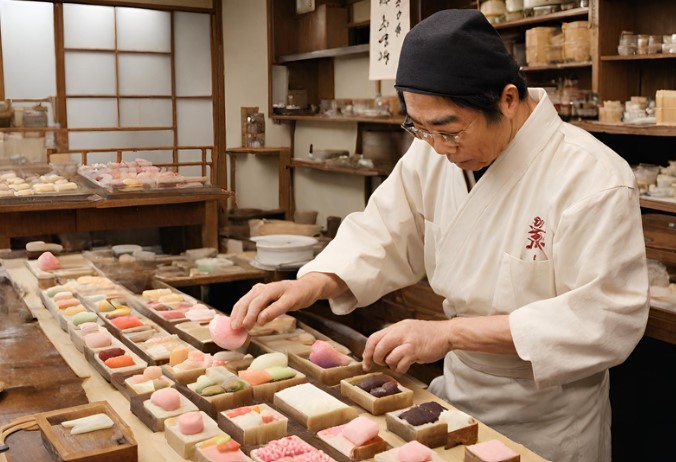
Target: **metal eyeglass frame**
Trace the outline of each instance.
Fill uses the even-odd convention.
[[[472,120],[466,127],[459,131],[454,133],[439,132],[433,131],[432,132],[415,127],[412,121],[407,115],[401,126],[404,130],[416,138],[429,142],[436,142],[435,135],[438,136],[442,143],[452,147],[458,147],[461,134],[465,132],[473,123],[478,117]]]

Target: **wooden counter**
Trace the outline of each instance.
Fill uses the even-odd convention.
[[[3,353],[0,359],[0,375],[6,382],[8,389],[0,394],[0,423],[6,423],[19,416],[82,404],[87,401],[107,400],[133,430],[135,439],[139,442],[139,461],[182,461],[183,459],[172,451],[166,443],[162,433],[153,433],[130,413],[127,401],[107,383],[89,366],[80,353],[69,344],[68,335],[62,331],[46,309],[40,308],[37,314],[42,329],[35,323],[24,325],[28,316],[27,310],[21,308],[22,302],[14,293],[8,282],[0,283],[1,320],[0,327],[0,343]],[[8,438],[10,454],[16,462],[27,461],[48,460],[38,432],[21,432]],[[479,434],[480,441],[497,438],[520,453],[522,462],[546,462],[542,458],[480,423]],[[464,457],[464,447],[458,446],[448,451],[438,447],[437,451],[447,462],[461,462]],[[415,387],[414,403],[438,399],[422,388]],[[89,377],[84,383],[68,368],[77,366],[82,363]],[[404,443],[395,435],[389,432],[385,435],[394,444],[399,445]],[[401,378],[406,387],[412,388],[414,384],[406,376]],[[386,423],[382,417],[379,422],[384,432]],[[61,351],[68,365],[61,358],[55,348]],[[52,343],[43,336],[43,330],[47,332]],[[16,321],[11,324],[4,321],[12,318]],[[25,348],[29,338],[32,348]],[[84,397],[83,388],[88,392]],[[35,371],[31,375],[25,371]]]
[[[5,390],[0,392],[0,425],[4,425],[21,416],[88,403],[80,378],[67,365],[61,356],[46,337],[10,284],[0,281],[0,378],[4,383]],[[41,439],[40,432],[27,432],[23,431],[10,436],[7,441],[11,448],[10,453],[15,462],[25,462],[46,461],[51,459]]]
[[[199,226],[201,243],[196,244],[205,247],[218,248],[218,229],[217,202],[229,198],[230,193],[222,189],[213,187],[193,193],[167,191],[161,194],[155,194],[114,197],[105,198],[97,194],[92,194],[84,198],[80,197],[76,199],[60,198],[52,202],[33,201],[5,203],[0,202],[0,248],[9,248],[11,237],[31,236],[49,234],[141,228],[155,228],[185,226]]]

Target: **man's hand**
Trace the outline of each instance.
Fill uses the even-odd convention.
[[[450,321],[403,320],[371,335],[367,341],[363,354],[363,361],[364,369],[368,371],[373,363],[385,366],[400,373],[405,373],[413,363],[430,363],[442,358],[453,348],[448,339],[447,332],[450,327]]]
[[[234,305],[231,315],[231,325],[234,330],[243,327],[249,330],[257,324],[262,325],[287,312],[308,307],[320,299],[336,297],[348,289],[344,282],[334,274],[313,272],[308,274],[297,280],[284,280],[267,284],[257,284]]]

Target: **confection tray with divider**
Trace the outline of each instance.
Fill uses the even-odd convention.
[[[107,402],[101,401],[73,407],[37,414],[36,420],[42,434],[43,440],[47,448],[56,460],[66,462],[133,462],[138,461],[137,444],[132,431]],[[113,427],[81,434],[72,435],[69,429],[62,426],[62,422],[90,416],[96,414],[106,414],[113,422]]]

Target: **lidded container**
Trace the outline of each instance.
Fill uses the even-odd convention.
[[[590,61],[591,57],[590,32],[588,21],[575,21],[561,24],[564,38],[563,51],[565,61],[580,62]]]

